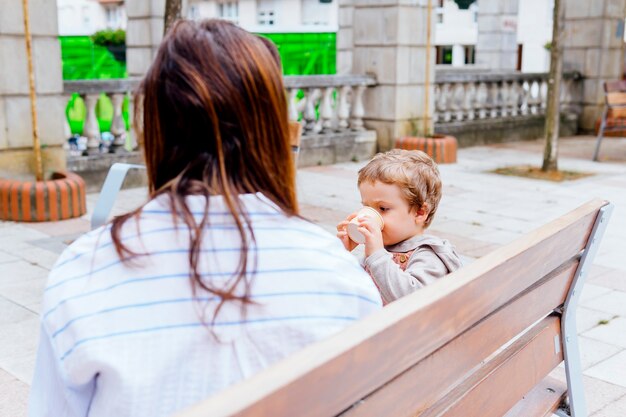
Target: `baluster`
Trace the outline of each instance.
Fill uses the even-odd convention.
[[[356,131],[360,131],[364,130],[363,119],[365,113],[363,103],[363,94],[367,86],[360,85],[356,87],[355,95],[353,95],[352,106],[352,117],[350,121],[350,125],[351,129]]]
[[[530,85],[529,91],[530,113],[534,115],[538,114],[538,108],[540,104],[540,94],[539,89],[540,91],[539,82],[534,79]]]
[[[520,114],[523,115],[528,115],[529,113],[529,94],[530,86],[528,81],[523,81],[520,86]]]
[[[321,129],[321,125],[318,123],[316,111],[316,105],[319,98],[321,94],[320,89],[316,88],[308,88],[306,94],[306,103],[304,113],[304,117],[306,121],[306,130],[310,133],[318,133]]]
[[[338,126],[339,131],[348,129],[349,124],[348,120],[350,115],[350,108],[348,98],[351,92],[351,86],[342,86],[339,92],[339,99],[338,110],[337,114],[339,119]]]
[[[489,118],[495,118],[498,116],[499,106],[499,91],[497,82],[490,83],[488,99],[489,113]]]
[[[334,91],[334,87],[325,87],[324,91],[321,104],[319,109],[322,128],[322,132],[328,132],[332,130],[333,116],[332,96]]]
[[[289,119],[295,121],[299,120],[299,115],[298,102],[297,95],[299,90],[296,88],[290,88],[288,91],[288,111]]]
[[[474,120],[476,116],[476,92],[477,94],[476,84],[472,82],[464,83],[464,94],[463,107],[466,119],[469,120]]]
[[[98,122],[96,115],[96,106],[99,99],[99,94],[87,94],[82,96],[86,107],[86,114],[83,131],[83,136],[87,137],[87,145],[86,154],[93,154],[99,152],[99,147],[101,142],[100,137],[100,132]]]
[[[540,86],[542,87],[539,89],[541,100],[541,108],[540,110],[542,114],[545,113],[547,105],[548,105],[548,82],[544,80],[542,80]]]
[[[453,105],[452,100],[450,88],[450,83],[442,83],[442,95],[444,106],[443,118],[444,122],[450,122],[452,118],[452,114],[451,110]]]
[[[482,119],[486,118],[487,114],[487,106],[488,92],[486,84],[484,82],[480,82],[477,89],[476,94],[476,106],[478,114],[478,119]]]
[[[509,87],[509,97],[510,113],[513,118],[519,115],[519,101],[520,97],[519,86],[519,81],[512,81]]]
[[[443,104],[441,88],[439,83],[436,83],[434,87],[434,98],[435,110],[433,116],[433,123],[437,123],[441,121],[441,113],[443,109]]]
[[[454,96],[454,104],[456,112],[454,114],[454,118],[459,122],[463,120],[465,115],[464,113],[465,107],[465,91],[463,83],[455,83],[453,92]]]
[[[126,143],[126,126],[123,118],[122,111],[123,102],[125,97],[125,93],[112,93],[110,97],[113,107],[113,118],[110,130],[112,135],[114,136],[110,151],[115,152],[122,150]]]
[[[130,147],[134,150],[138,149],[139,145],[137,139],[137,134],[134,126],[135,120],[134,116],[129,118],[130,126],[129,132],[130,134]],[[134,95],[130,93],[129,100],[129,106],[128,110],[130,115],[134,115],[134,108],[136,104],[134,100]],[[142,117],[140,114],[138,122],[141,123]]]

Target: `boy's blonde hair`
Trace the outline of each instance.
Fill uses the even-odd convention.
[[[378,154],[364,167],[358,171],[358,185],[367,182],[379,181],[383,183],[399,185],[411,209],[426,209],[430,212],[424,224],[425,228],[429,226],[433,219],[442,195],[441,191],[442,185],[436,163],[424,152],[416,150],[412,151],[396,149],[387,152]]]

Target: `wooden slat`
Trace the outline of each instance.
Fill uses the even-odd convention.
[[[560,341],[560,317],[550,316],[542,321],[488,362],[478,371],[448,394],[445,398],[423,413],[420,417],[501,417],[517,403],[520,398],[529,392],[553,369],[563,360],[563,353]],[[548,356],[546,352],[553,352]],[[555,337],[559,338],[556,344]]]
[[[376,417],[383,416],[405,417],[418,415],[437,401],[470,371],[507,342],[564,302],[578,265],[577,260],[545,279],[542,283],[485,319],[395,379],[342,414],[342,417]]]
[[[236,386],[227,389],[181,414],[186,417],[210,416],[328,416],[337,414],[406,370],[505,304],[546,275],[578,254],[585,245],[598,211],[607,202],[595,200],[480,259],[432,285],[395,302],[378,312],[346,329],[336,336],[307,348]]]
[[[606,99],[608,104],[611,105],[619,105],[626,104],[626,92],[612,92],[606,94]]]
[[[535,388],[526,395],[510,410],[502,417],[543,417],[547,415],[551,415],[560,405],[567,393],[567,384],[548,376],[541,381]]]
[[[619,80],[617,81],[613,81],[605,82],[604,85],[605,92],[609,93],[612,92],[622,92],[626,91],[626,81]]]

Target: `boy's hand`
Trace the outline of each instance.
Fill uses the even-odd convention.
[[[342,242],[347,251],[351,251],[355,249],[358,245],[358,244],[351,240],[348,235],[346,227],[351,220],[356,217],[357,213],[355,212],[346,217],[346,219],[337,225],[337,236]]]
[[[378,226],[371,218],[367,217],[359,218],[359,230],[365,237],[365,256],[367,257],[371,255],[375,252],[381,249],[384,249],[384,247],[381,229]]]

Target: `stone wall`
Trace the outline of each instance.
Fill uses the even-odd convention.
[[[129,76],[143,76],[152,62],[163,36],[165,0],[129,0],[125,2],[128,19],[127,28],[127,70]]]
[[[517,20],[519,0],[478,0],[478,39],[476,49],[476,64],[489,69],[504,70],[515,70],[517,65]]]
[[[340,5],[340,30],[338,38],[338,64],[341,71],[350,72],[354,74],[372,74],[377,78],[378,85],[366,91],[364,100],[365,112],[365,127],[377,131],[379,151],[391,148],[396,137],[423,131],[424,117],[429,130],[432,130],[432,115],[434,104],[434,90],[435,48],[431,46],[430,57],[430,67],[426,69],[426,34],[427,8],[424,2],[401,0],[375,2],[367,0],[341,0]],[[425,116],[425,75],[428,70],[431,82],[429,92],[429,112]],[[431,16],[431,45],[435,45],[434,32],[435,12]]]
[[[603,81],[622,79],[624,68],[624,17],[626,13],[626,0],[563,0],[565,9],[563,66],[565,71],[574,70],[581,72],[584,76],[583,99],[582,113],[580,123],[581,129],[588,131],[593,130],[595,121],[601,114],[604,102]]]
[[[2,67],[0,71],[0,165],[1,175],[11,176],[28,174],[34,172],[32,122],[30,106],[28,72],[22,3],[22,0],[0,0],[0,63]],[[39,134],[43,150],[44,172],[65,169],[65,154],[61,147],[66,138],[64,122],[67,99],[62,96],[63,88],[61,54],[58,38],[57,9],[55,0],[30,0],[30,21],[33,43],[33,62],[35,69]]]

